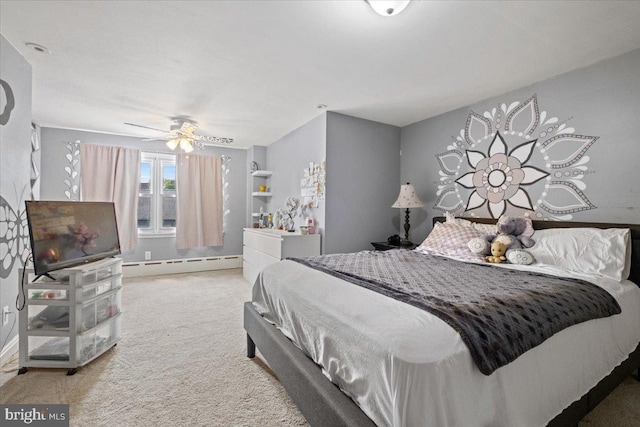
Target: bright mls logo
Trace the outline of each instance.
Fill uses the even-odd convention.
[[[69,405],[0,405],[1,418],[3,426],[23,426],[27,425],[41,427],[69,427]]]

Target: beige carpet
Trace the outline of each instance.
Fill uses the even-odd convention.
[[[242,279],[240,269],[127,280],[123,292],[123,337],[118,345],[90,364],[80,369],[76,375],[68,377],[65,370],[30,369],[26,375],[16,376],[16,371],[0,374],[0,403],[70,403],[71,426],[290,426],[307,425],[303,417],[266,365],[258,358],[252,360],[245,358],[245,336],[242,326],[242,303],[250,298],[250,285]],[[581,423],[581,427],[640,426],[640,382],[628,379]],[[10,363],[4,370],[13,369]]]

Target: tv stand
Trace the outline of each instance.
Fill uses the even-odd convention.
[[[43,273],[45,274],[37,275],[35,278],[32,282],[33,283],[37,282],[41,277],[45,277],[48,278],[53,281],[55,281],[57,280],[48,273]]]
[[[36,276],[33,269],[24,269],[21,273],[25,305],[19,314],[19,368],[18,375],[25,374],[30,367],[45,368],[68,368],[67,375],[74,375],[78,368],[87,364],[115,345],[121,337],[121,326],[122,258],[109,258],[79,266],[53,271],[48,274]],[[37,281],[41,276],[46,276],[50,281]]]

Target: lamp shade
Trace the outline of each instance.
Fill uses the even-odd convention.
[[[166,145],[172,150],[173,150],[177,147],[179,143],[179,139],[175,138],[168,141],[167,141]]]
[[[394,208],[416,208],[421,207],[425,204],[418,198],[415,187],[412,184],[408,183],[405,185],[401,185],[400,193],[396,201],[392,206]]]
[[[180,147],[185,153],[189,153],[193,151],[194,149],[192,142],[189,139],[183,138],[181,139],[180,140]]]

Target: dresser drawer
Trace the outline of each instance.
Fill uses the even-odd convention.
[[[282,238],[279,236],[271,236],[259,233],[255,233],[246,231],[243,234],[243,239],[244,249],[252,249],[269,255],[276,258],[281,259],[282,251]]]
[[[260,236],[258,234],[250,232],[245,231],[243,234],[243,245],[256,249],[260,248],[259,247]]]
[[[243,275],[244,279],[252,285],[254,284],[259,272],[260,271],[258,266],[252,264],[245,261],[243,261]]]
[[[259,246],[258,249],[259,251],[276,258],[281,260],[282,248],[282,240],[280,237],[260,236]]]
[[[261,254],[258,250],[246,245],[243,248],[243,261],[244,261],[251,264],[255,266],[259,266],[260,262],[260,254]]]
[[[278,262],[280,262],[280,258],[273,257],[264,253],[260,253],[260,259],[259,266],[260,270],[264,269],[266,267],[271,264]]]

